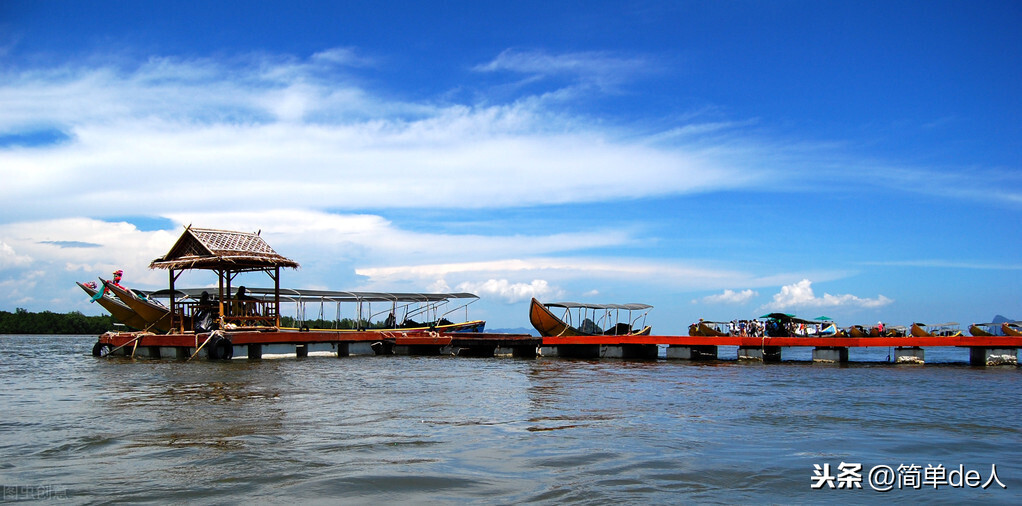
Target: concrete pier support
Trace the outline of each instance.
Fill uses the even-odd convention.
[[[820,363],[844,363],[848,362],[848,348],[844,347],[817,347],[813,349],[812,356],[813,362]]]
[[[666,359],[697,360],[716,360],[718,351],[716,345],[706,345],[704,346],[669,346],[666,350]]]
[[[620,358],[645,359],[657,359],[659,356],[659,349],[657,345],[651,345],[629,344],[630,345],[614,346],[606,346],[608,353],[610,348],[620,348]]]
[[[295,351],[296,357],[307,357],[309,352],[309,346],[306,344],[300,344],[295,346]]]
[[[600,345],[562,345],[560,346],[542,346],[541,351],[542,355],[546,357],[583,358],[593,359],[600,358]]]
[[[894,351],[894,362],[897,364],[924,364],[924,349],[919,347],[897,347]]]
[[[494,357],[497,346],[493,345],[491,346],[478,346],[461,348],[457,350],[457,356],[462,357],[485,358],[490,358]]]
[[[336,343],[336,355],[338,358],[342,358],[350,356],[350,352],[349,343],[345,342]]]
[[[495,349],[494,353],[494,357],[530,358],[535,358],[540,355],[538,346],[500,346]]]
[[[261,360],[263,352],[263,348],[261,344],[248,344],[247,347],[247,358],[250,360]]]
[[[397,345],[393,347],[393,354],[399,355],[418,356],[438,356],[442,355],[441,348],[443,347],[439,345]]]
[[[781,347],[775,346],[767,346],[765,347],[739,347],[737,352],[738,360],[748,360],[761,361],[767,363],[776,363],[781,361]]]
[[[607,358],[630,358],[653,359],[658,358],[659,351],[656,345],[562,345],[560,346],[549,346],[541,348],[541,355],[549,357],[584,358],[592,359]]]
[[[1018,366],[1018,361],[1017,348],[1000,348],[970,347],[970,364],[976,366],[992,366],[1007,365]]]

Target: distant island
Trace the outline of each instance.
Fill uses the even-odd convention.
[[[0,311],[0,334],[85,334],[98,335],[110,330],[114,330],[116,322],[111,315],[95,316],[88,316],[76,311],[64,314],[45,311],[37,313],[28,311],[22,308],[17,308],[14,312]]]

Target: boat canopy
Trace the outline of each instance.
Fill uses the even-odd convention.
[[[826,317],[819,317],[814,320],[809,320],[797,317],[795,315],[784,313],[770,313],[759,317],[759,318],[775,320],[784,323],[793,323],[809,325],[817,325],[834,323],[832,322],[834,321]]]
[[[478,300],[479,296],[468,292],[445,293],[383,292],[335,291],[327,290],[245,287],[245,296],[267,302],[279,301],[280,304],[294,304],[295,320],[300,323],[306,321],[309,307],[319,306],[318,316],[320,320],[329,319],[325,307],[329,304],[336,304],[336,313],[334,320],[338,322],[342,319],[341,304],[354,304],[351,319],[370,321],[375,317],[383,315],[389,312],[403,321],[423,317],[431,321],[436,321],[463,308],[466,310],[466,321],[468,306]],[[183,299],[200,300],[203,291],[215,296],[217,290],[216,286],[206,288],[186,288],[173,290],[173,299]],[[152,298],[171,298],[172,290],[161,290],[149,293]],[[454,307],[449,310],[447,305],[453,302]],[[375,312],[372,304],[377,304]]]
[[[613,309],[633,311],[636,310],[650,309],[654,306],[639,303],[619,304],[597,304],[570,302],[554,302],[552,303],[544,303],[543,305],[547,307],[560,307],[570,309],[574,309],[578,308],[599,310],[600,309],[604,309],[608,310]]]
[[[306,301],[349,302],[436,302],[457,299],[480,299],[477,295],[465,292],[457,293],[426,293],[380,292],[336,291],[305,289],[292,289],[280,288],[279,293],[281,299],[293,302]],[[174,297],[199,298],[203,292],[217,291],[216,286],[207,288],[174,289]],[[265,296],[273,296],[276,292],[271,288],[246,288],[246,294],[256,297]],[[171,290],[160,290],[149,293],[150,297],[163,298],[169,298]]]

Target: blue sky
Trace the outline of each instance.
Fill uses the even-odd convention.
[[[0,7],[0,309],[100,312],[73,283],[125,269],[125,285],[162,289],[167,273],[147,270],[149,262],[167,251],[186,225],[261,232],[273,248],[303,265],[283,278],[285,286],[347,290],[473,291],[482,297],[471,313],[498,328],[528,326],[528,299],[650,303],[654,333],[679,334],[695,319],[747,318],[773,310],[835,317],[839,324],[987,321],[996,314],[1022,319],[1022,101],[1018,92],[1022,77],[1022,5],[1017,2],[455,2],[5,2]],[[212,277],[194,272],[181,282],[205,286]]]

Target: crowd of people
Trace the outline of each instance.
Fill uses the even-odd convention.
[[[701,319],[690,327],[690,331],[706,335],[703,330],[707,327],[723,335],[747,337],[783,337],[790,336],[807,337],[833,335],[836,331],[835,325],[831,322],[823,322],[817,323],[792,320],[784,321],[772,318],[764,321],[754,319],[748,320],[732,320],[728,322],[709,322]]]

